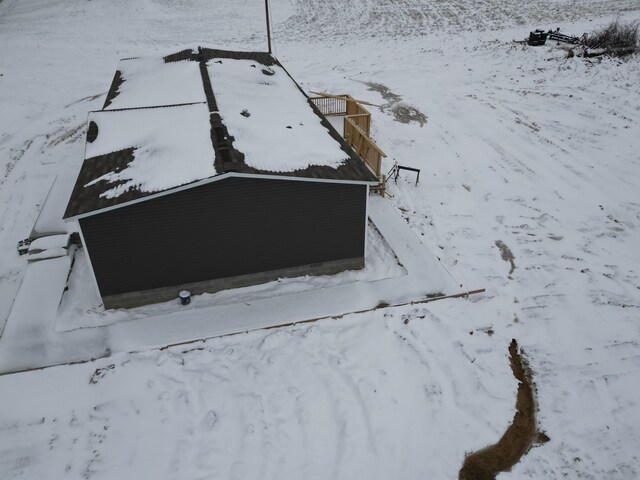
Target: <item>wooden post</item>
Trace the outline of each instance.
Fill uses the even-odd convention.
[[[268,53],[270,54],[272,53],[270,33],[270,26],[269,5],[269,1],[265,0],[266,22],[267,31],[268,49]]]

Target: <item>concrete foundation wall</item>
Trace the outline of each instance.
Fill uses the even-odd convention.
[[[296,277],[308,275],[325,275],[334,274],[346,270],[355,270],[364,268],[364,257],[360,257],[300,266],[232,277],[166,287],[136,292],[131,292],[103,297],[104,307],[108,309],[121,308],[130,308],[173,300],[177,301],[180,290],[189,290],[193,296],[205,293],[214,293],[218,291],[260,284],[286,277]]]

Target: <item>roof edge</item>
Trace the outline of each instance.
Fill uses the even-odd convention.
[[[275,175],[228,172],[166,190],[154,193],[132,200],[100,209],[62,218],[68,222],[78,220],[147,201],[212,183],[230,178],[249,178],[317,183],[331,183],[374,186],[378,184],[378,181],[370,181],[348,180],[318,178]]]

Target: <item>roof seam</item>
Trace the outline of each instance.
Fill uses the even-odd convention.
[[[226,126],[223,121],[218,108],[207,64],[200,48],[198,58],[203,86],[210,114],[211,136],[211,140],[215,155],[214,167],[218,173],[225,173],[233,171],[241,171],[245,170],[244,155],[233,146],[234,137],[230,135]]]

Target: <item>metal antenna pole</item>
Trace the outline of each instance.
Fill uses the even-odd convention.
[[[268,0],[265,0],[266,20],[267,33],[268,47],[268,53],[270,54],[272,53],[271,42],[270,22],[269,9],[269,4]]]

